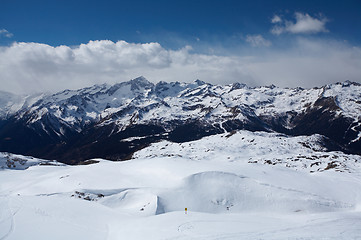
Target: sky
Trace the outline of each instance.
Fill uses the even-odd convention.
[[[112,84],[143,76],[152,82],[167,81],[191,82],[198,79],[215,84],[245,83],[250,86],[275,85],[282,87],[313,87],[348,80],[361,83],[361,2],[357,0],[331,1],[317,0],[307,1],[254,0],[250,1],[218,0],[147,1],[143,0],[124,1],[106,0],[101,1],[67,0],[58,1],[46,0],[0,0],[0,90],[16,93],[29,93],[43,91],[59,91],[65,89],[75,89],[92,85],[106,83]]]

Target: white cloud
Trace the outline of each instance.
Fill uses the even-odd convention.
[[[282,20],[280,16],[276,15],[274,15],[274,16],[271,20],[272,23],[278,23],[282,22]]]
[[[102,41],[91,41],[86,44],[82,44],[74,48],[63,46],[53,47],[45,44],[33,43],[15,43],[9,47],[0,47],[0,81],[4,82],[2,86],[9,86],[10,89],[18,89],[21,91],[42,89],[53,90],[82,87],[92,84],[106,82],[114,82],[126,78],[130,78],[139,75],[144,71],[155,70],[161,68],[167,68],[171,63],[170,52],[161,47],[159,43],[134,44],[121,41],[115,43],[111,41],[104,40]]]
[[[4,36],[8,38],[14,37],[12,36],[14,35],[5,29],[0,29],[0,37],[3,35]]]
[[[321,40],[317,41],[310,41],[305,38],[299,38],[293,47],[281,50],[259,49],[257,54],[250,56],[235,53],[231,56],[210,55],[193,53],[190,45],[178,50],[169,50],[164,48],[158,43],[137,44],[120,41],[115,43],[111,41],[93,41],[73,47],[63,46],[53,47],[45,44],[33,43],[14,43],[13,45],[0,47],[0,82],[1,90],[22,93],[47,90],[54,91],[62,90],[67,88],[74,89],[104,82],[111,83],[128,80],[142,75],[154,82],[163,81],[192,81],[198,78],[206,82],[223,84],[235,82],[242,82],[251,86],[275,84],[275,85],[293,87],[298,86],[311,87],[348,79],[352,81],[361,82],[361,48],[350,46],[345,43]]]
[[[295,14],[295,22],[287,20],[282,20],[279,16],[275,15],[271,21],[274,25],[271,30],[272,34],[279,35],[286,32],[294,34],[312,34],[322,32],[328,32],[325,25],[329,20],[325,17],[321,16],[318,18],[314,18],[309,15],[310,14],[297,12]]]
[[[271,46],[271,42],[270,41],[263,38],[263,36],[258,34],[259,35],[247,35],[246,38],[246,42],[250,43],[251,46],[256,47],[263,47],[263,46],[267,47]]]

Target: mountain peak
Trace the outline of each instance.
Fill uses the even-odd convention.
[[[139,90],[143,88],[144,89],[150,89],[154,87],[154,84],[147,80],[145,77],[141,76],[134,79],[130,80],[131,88],[131,90]]]
[[[335,84],[339,84],[343,86],[343,87],[347,87],[351,85],[357,86],[361,86],[360,85],[359,83],[348,80],[347,80],[343,82],[339,82]]]
[[[201,80],[198,79],[194,81],[198,86],[200,86],[205,84],[207,83]]]

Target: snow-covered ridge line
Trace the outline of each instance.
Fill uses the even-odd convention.
[[[214,85],[197,80],[193,83],[167,82],[160,82],[156,84],[151,83],[143,77],[126,82],[119,83],[114,85],[103,84],[77,90],[65,90],[56,94],[46,95],[39,95],[36,99],[24,106],[19,107],[19,102],[25,102],[21,97],[8,93],[0,92],[0,110],[8,110],[8,114],[30,107],[30,112],[44,111],[44,107],[47,109],[51,109],[53,114],[71,124],[76,124],[71,120],[67,120],[64,116],[71,115],[76,115],[78,120],[91,116],[91,119],[98,120],[119,111],[119,106],[138,103],[138,101],[148,99],[142,105],[146,106],[155,103],[161,103],[161,100],[167,100],[171,103],[174,98],[180,100],[179,105],[183,104],[190,105],[193,101],[205,103],[214,108],[221,104],[227,107],[231,107],[242,104],[255,109],[257,114],[263,114],[271,112],[277,113],[291,111],[300,111],[304,110],[306,105],[314,103],[319,97],[335,97],[340,105],[343,114],[352,117],[356,117],[360,115],[361,111],[355,104],[360,104],[360,84],[348,81],[341,83],[330,84],[319,88],[306,89],[300,88],[280,88],[273,85],[261,87],[249,87],[244,84],[237,83],[226,85]],[[201,100],[208,97],[219,98],[219,102]],[[177,105],[172,103],[171,108]],[[68,104],[72,102],[76,105]],[[67,104],[66,108],[63,106]]]
[[[30,107],[15,107],[16,103],[8,102],[5,111],[10,108],[19,110],[18,118],[29,115],[28,123],[35,123],[48,113],[70,126],[79,127],[92,122],[102,121],[104,125],[115,121],[103,121],[112,118],[114,114],[134,108],[138,115],[136,123],[145,123],[157,119],[168,121],[179,119],[186,119],[191,115],[195,118],[210,116],[216,122],[222,121],[220,116],[225,117],[235,116],[242,120],[243,113],[236,110],[240,108],[245,108],[254,112],[257,116],[273,114],[283,114],[287,112],[302,112],[314,104],[321,97],[334,97],[339,107],[339,114],[358,120],[361,115],[360,105],[361,93],[361,86],[356,83],[347,82],[328,85],[321,88],[305,89],[300,88],[284,89],[273,86],[263,87],[247,87],[246,85],[237,83],[224,86],[208,84],[198,80],[191,84],[175,82],[168,83],[160,82],[155,85],[142,77],[130,81],[113,85],[103,84],[77,90],[67,90],[51,95],[42,96]],[[131,114],[117,119],[116,123],[120,126],[129,125]],[[9,109],[7,114],[12,113]]]
[[[282,134],[262,132],[251,132],[242,130],[237,132],[220,134],[202,138],[196,141],[181,143],[174,143],[167,141],[152,144],[148,147],[137,152],[133,155],[133,159],[144,158],[157,158],[162,157],[177,158],[179,157],[195,161],[237,162],[241,163],[275,165],[287,167],[298,171],[313,172],[333,171],[340,172],[358,172],[361,167],[361,157],[357,155],[352,155],[334,151],[329,152],[323,145],[324,137],[320,135],[290,137]]]
[[[244,84],[214,85],[197,80],[193,83],[167,82],[152,83],[143,77],[139,77],[130,81],[112,85],[104,84],[76,90],[67,90],[51,95],[44,95],[36,98],[15,112],[8,111],[10,102],[5,104],[4,131],[0,131],[0,151],[14,152],[19,141],[25,146],[22,154],[33,154],[33,149],[37,149],[36,156],[53,159],[66,158],[60,154],[69,151],[69,147],[65,145],[70,141],[79,143],[74,149],[77,159],[100,157],[117,160],[127,158],[134,150],[161,139],[167,139],[177,142],[189,141],[210,135],[241,129],[256,131],[273,131],[290,135],[302,135],[323,134],[340,146],[332,148],[361,154],[361,142],[361,85],[347,81],[313,89],[293,88],[281,88],[273,86],[259,87],[248,87]],[[123,150],[119,152],[97,154],[96,146],[104,150],[104,145]],[[31,138],[40,145],[29,145],[18,136],[31,133]],[[48,154],[42,150],[46,144],[49,149],[54,149]],[[76,149],[83,149],[88,155],[83,158],[84,154]]]

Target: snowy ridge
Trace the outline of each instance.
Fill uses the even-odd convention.
[[[148,123],[152,121],[165,121],[206,118],[216,122],[222,122],[229,118],[243,119],[244,115],[251,112],[258,116],[273,114],[282,114],[288,112],[302,112],[312,105],[321,97],[333,97],[339,107],[338,113],[357,120],[361,114],[360,102],[361,96],[361,86],[355,83],[346,82],[329,85],[321,88],[307,89],[298,88],[290,89],[284,89],[273,86],[252,88],[239,84],[233,84],[224,86],[208,84],[198,80],[190,84],[175,82],[168,83],[162,82],[155,85],[147,81],[144,76],[130,81],[113,85],[104,84],[78,90],[68,90],[52,95],[43,97],[32,106],[28,114],[33,115],[29,123],[38,122],[44,114],[48,113],[52,115],[71,126],[81,126],[87,123],[101,121],[102,125],[115,122],[120,127],[126,126],[132,123]],[[137,118],[130,120],[136,114]]]
[[[299,171],[314,172],[318,172],[330,170],[344,172],[351,172],[358,171],[361,167],[361,161],[360,156],[356,155],[345,154],[341,152],[330,152],[322,145],[324,137],[319,135],[292,137],[276,133],[240,131],[216,135],[211,136],[195,141],[183,143],[174,143],[166,141],[155,143],[148,147],[135,153],[133,157],[138,158],[177,157],[187,158],[193,161],[210,161],[233,162],[260,164],[279,165]]]
[[[295,136],[318,134],[326,136],[332,143],[328,150],[339,150],[361,155],[361,85],[347,81],[311,89],[295,88],[291,89],[272,86],[250,88],[243,84],[213,85],[197,80],[192,83],[168,82],[151,83],[142,76],[130,81],[113,85],[103,84],[77,90],[67,90],[51,95],[44,95],[33,98],[21,107],[14,108],[19,110],[9,115],[7,109],[12,108],[10,103],[3,104],[7,117],[2,119],[4,127],[0,134],[0,151],[11,152],[68,162],[71,156],[73,164],[87,159],[100,157],[112,160],[128,159],[137,150],[159,140],[169,140],[175,142],[183,142],[195,140],[206,136],[243,129],[253,131],[262,131],[275,132]],[[27,135],[31,141],[24,141],[22,135]],[[17,148],[21,145],[22,149]]]
[[[0,117],[4,117],[10,112],[12,108],[16,108],[16,103],[20,100],[13,94],[1,91],[0,92]]]
[[[0,119],[6,118],[18,112],[31,106],[32,105],[40,99],[46,95],[44,94],[37,94],[33,95],[21,96],[6,92],[0,91]]]
[[[54,160],[45,160],[32,157],[19,155],[8,153],[1,153],[0,151],[0,170],[7,169],[19,170],[23,170],[28,168],[32,166],[45,165],[60,166],[65,165]]]

